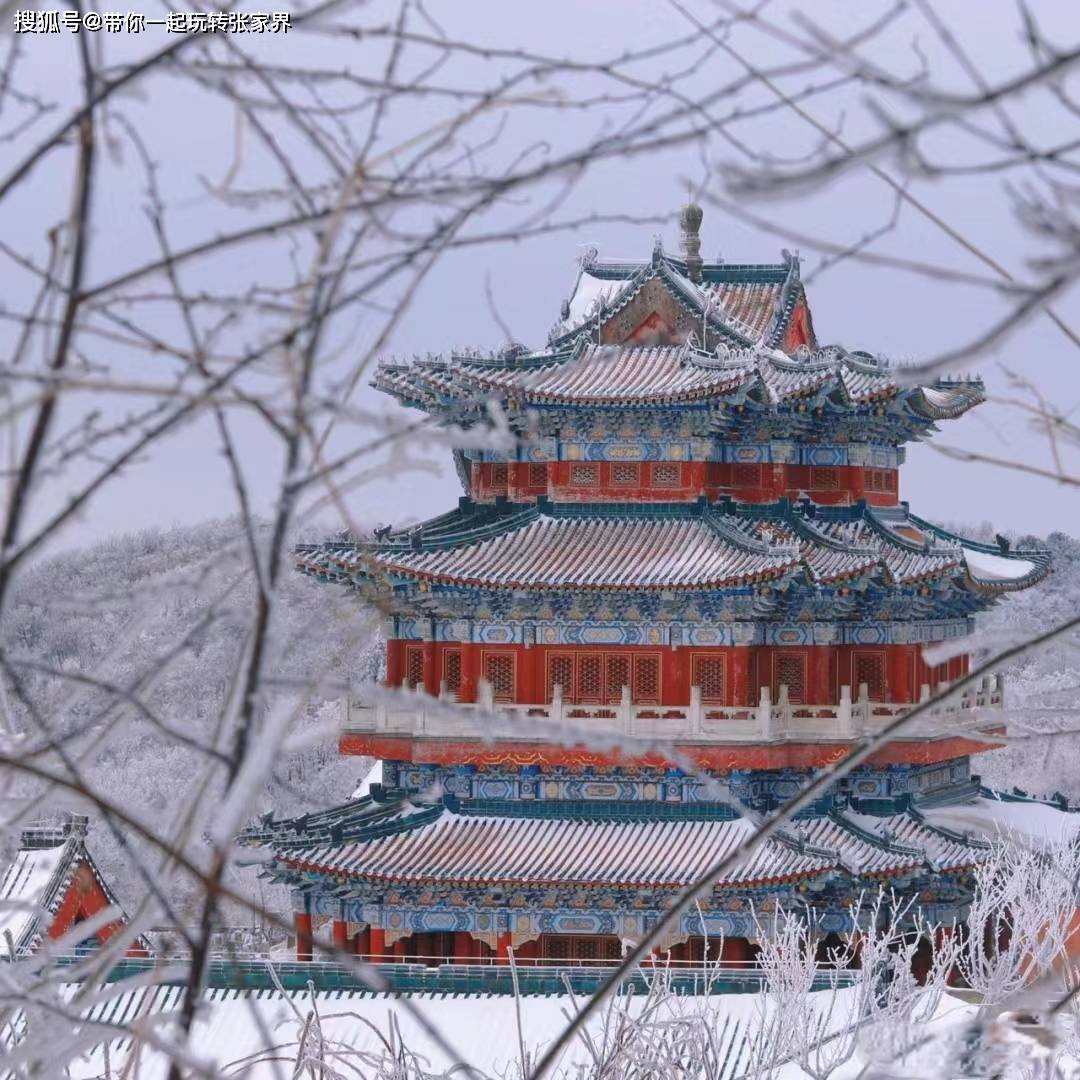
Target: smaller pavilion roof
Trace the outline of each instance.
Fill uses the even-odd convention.
[[[0,937],[10,934],[16,955],[33,952],[45,938],[53,921],[70,890],[75,886],[80,867],[88,867],[109,905],[119,908],[119,903],[99,872],[84,843],[90,823],[83,815],[68,814],[60,825],[35,825],[22,830],[19,848],[0,876]]]

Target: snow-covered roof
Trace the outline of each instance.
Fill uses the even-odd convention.
[[[481,588],[594,589],[722,589],[768,580],[808,580],[815,584],[851,583],[858,578],[892,588],[952,579],[963,590],[991,595],[1032,585],[1047,573],[1050,559],[1042,550],[998,555],[973,542],[962,540],[907,513],[904,509],[818,509],[812,516],[786,504],[757,507],[704,508],[694,504],[634,508],[633,513],[611,506],[509,505],[503,508],[465,507],[373,544],[328,543],[297,548],[297,567],[316,576],[358,584],[380,575]]]
[[[63,892],[63,882],[73,868],[74,840],[69,839],[57,846],[48,848],[20,849],[5,870],[0,885],[0,936],[3,952],[7,952],[7,940],[9,934],[16,953],[25,952],[40,935],[42,921],[47,919],[51,900]]]
[[[969,802],[924,810],[924,818],[928,823],[946,828],[958,834],[970,833],[988,840],[1022,837],[1037,843],[1053,843],[1071,839],[1080,833],[1080,813],[1064,811],[1055,806],[1032,799],[982,797]]]
[[[964,547],[963,552],[968,569],[973,578],[985,582],[1012,582],[1023,578],[1035,571],[1035,565],[1032,561],[1014,556],[1010,557]]]
[[[327,875],[341,885],[349,879],[418,884],[451,882],[464,885],[505,883],[566,884],[623,888],[653,887],[676,888],[694,880],[744,842],[757,828],[747,817],[707,815],[662,818],[624,815],[593,819],[570,809],[563,815],[512,814],[480,802],[445,800],[421,807],[395,798],[382,802],[367,798],[309,818],[264,823],[245,837],[246,842],[269,846],[276,856],[267,869],[281,881]],[[873,820],[835,814],[800,822],[782,831],[718,878],[717,885],[761,885],[827,875],[838,869],[856,876],[885,876],[914,872],[931,865],[943,870],[958,870],[978,862],[982,848],[938,832],[906,813]]]
[[[119,908],[116,898],[100,874],[85,844],[89,821],[83,815],[67,814],[60,825],[32,825],[22,831],[19,848],[0,876],[0,952],[7,955],[7,934],[16,955],[31,953],[41,944],[70,891],[74,888],[84,890],[88,881],[98,889],[98,904]],[[141,938],[136,947],[143,952],[149,948]]]

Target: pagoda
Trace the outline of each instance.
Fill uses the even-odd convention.
[[[443,962],[572,962],[612,960],[649,930],[677,892],[858,741],[969,672],[967,656],[929,665],[922,650],[970,633],[976,613],[1048,574],[1047,552],[968,541],[915,515],[899,497],[904,448],[985,399],[979,379],[943,379],[917,386],[878,356],[819,343],[795,255],[774,264],[707,263],[700,257],[700,208],[681,210],[682,255],[669,255],[658,240],[645,262],[605,261],[590,249],[544,347],[462,352],[379,366],[373,385],[446,426],[495,436],[453,456],[464,493],[452,510],[414,526],[298,547],[297,568],[321,582],[344,585],[386,613],[386,686],[349,695],[339,749],[382,761],[382,781],[341,807],[282,822],[268,815],[246,838],[271,849],[263,873],[292,887],[299,957],[311,957],[313,935],[375,959]],[[984,843],[935,819],[935,808],[982,798],[968,763],[1002,731],[1002,682],[988,679],[921,717],[723,879],[660,945],[676,963],[714,955],[721,936],[723,960],[753,960],[756,911],[809,904],[822,932],[845,930],[852,898],[882,883],[917,897],[928,920],[961,919]]]

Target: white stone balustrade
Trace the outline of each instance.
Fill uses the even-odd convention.
[[[419,692],[390,703],[366,701],[354,695],[344,700],[342,728],[345,733],[414,736],[426,738],[465,738],[564,742],[571,731],[696,744],[786,742],[843,742],[877,732],[913,708],[912,704],[893,704],[870,701],[866,685],[860,685],[857,699],[853,702],[850,687],[842,685],[838,705],[807,705],[790,702],[787,687],[782,685],[774,703],[768,687],[762,687],[757,706],[725,706],[703,703],[699,686],[692,687],[688,706],[632,704],[628,687],[624,687],[619,704],[565,704],[560,687],[555,686],[552,703],[497,705],[492,701],[490,685],[481,680],[477,704],[458,704],[445,694],[437,700]],[[955,736],[1002,724],[1003,679],[986,676],[978,689],[968,689],[918,716],[896,737],[921,739]],[[929,686],[921,686],[920,703],[930,700]]]

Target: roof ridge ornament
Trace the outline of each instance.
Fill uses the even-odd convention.
[[[703,261],[700,254],[701,241],[700,236],[700,228],[703,218],[702,208],[692,200],[680,209],[679,220],[681,231],[681,247],[684,252],[688,279],[698,285],[702,280]]]

